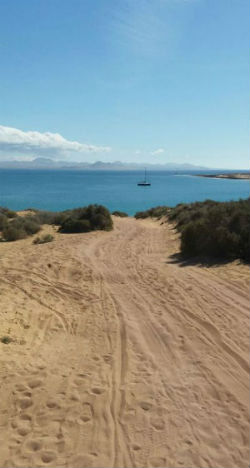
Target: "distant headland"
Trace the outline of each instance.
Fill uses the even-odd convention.
[[[215,174],[197,174],[197,176],[202,177],[210,178],[225,179],[232,179],[245,180],[250,179],[250,173],[248,172],[236,172],[238,173],[233,173]]]

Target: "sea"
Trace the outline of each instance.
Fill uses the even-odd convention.
[[[102,204],[112,211],[117,210],[124,211],[130,215],[134,215],[138,211],[161,205],[166,205],[172,207],[178,204],[209,199],[217,201],[224,201],[244,199],[250,196],[250,185],[248,180],[241,180],[219,179],[199,177],[193,172],[185,173],[176,173],[164,171],[155,171],[150,173],[148,177],[152,186],[143,187],[136,184],[145,176],[141,171],[90,171],[68,170],[54,170],[0,169],[0,206],[4,206],[14,210],[22,210],[28,208],[35,208],[43,210],[59,211],[91,204]]]

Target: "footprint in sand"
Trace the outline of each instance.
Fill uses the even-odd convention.
[[[53,399],[49,400],[48,400],[46,404],[49,409],[56,409],[60,408],[60,407],[59,403],[55,400],[51,400]]]
[[[28,397],[23,397],[25,398],[20,398],[18,401],[18,406],[21,408],[19,409],[24,409],[28,408],[33,405],[33,401]]]
[[[78,377],[82,379],[85,379],[88,375],[84,373],[78,373]]]
[[[16,387],[17,392],[20,392],[21,393],[25,391],[28,391],[28,387],[23,384],[16,384],[15,389]]]
[[[148,466],[155,468],[161,468],[169,465],[167,465],[166,457],[153,457],[149,459],[149,463]]]
[[[82,412],[81,413],[80,420],[84,423],[86,423],[92,420],[93,416],[93,410],[92,405],[88,403],[84,403],[83,406]]]
[[[30,381],[29,380],[28,384],[31,389],[37,388],[37,387],[41,386],[43,382],[42,381],[41,379],[34,379]]]
[[[100,395],[105,392],[105,388],[99,387],[93,387],[91,390],[92,393],[96,395]]]
[[[20,420],[27,421],[31,421],[32,419],[31,415],[27,413],[20,413],[19,418]]]
[[[152,417],[150,420],[152,427],[158,431],[160,431],[164,429],[165,427],[165,423],[163,419],[155,417]]]
[[[69,397],[71,401],[75,401],[76,402],[80,401],[80,396],[78,392],[77,391],[73,391]]]
[[[31,428],[28,425],[24,424],[23,425],[19,424],[17,428],[17,433],[21,436],[23,437],[30,433]]]
[[[148,402],[144,401],[143,400],[140,404],[140,406],[144,411],[148,411],[152,408],[152,404]]]
[[[133,444],[132,447],[132,448],[134,451],[138,451],[141,450],[141,446],[137,444]]]
[[[103,356],[103,360],[108,364],[110,364],[112,362],[112,358],[111,354],[107,354]]]
[[[27,449],[30,451],[34,452],[38,452],[42,447],[42,442],[38,440],[33,439],[29,441],[26,444]]]
[[[86,381],[85,383],[87,375],[81,374],[76,378],[74,379],[74,383],[77,387],[81,386],[85,386],[86,385]]]
[[[56,454],[55,452],[51,450],[48,450],[41,453],[41,460],[45,463],[49,463],[56,459]]]

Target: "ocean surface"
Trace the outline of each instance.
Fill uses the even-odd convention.
[[[0,174],[0,206],[5,206],[15,210],[19,210],[27,208],[35,208],[54,211],[59,211],[95,203],[104,205],[112,211],[117,210],[122,210],[132,215],[136,212],[160,205],[174,206],[179,203],[186,202],[201,201],[208,199],[219,201],[236,200],[249,197],[250,193],[250,185],[248,180],[226,180],[198,177],[193,174],[183,175],[160,171],[150,173],[149,178],[152,185],[148,187],[137,186],[137,182],[145,175],[141,172],[123,171],[119,172],[115,171],[92,171],[40,170],[13,170],[1,169]]]

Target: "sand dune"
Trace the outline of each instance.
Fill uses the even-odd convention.
[[[114,231],[75,235],[55,234],[55,242],[34,246],[31,239],[0,245],[0,261],[1,337],[8,335],[14,340],[8,344],[0,343],[1,398],[0,403],[0,467],[8,467],[181,467],[248,468],[248,421],[249,363],[248,356],[249,268],[236,262],[216,267],[183,266],[173,262],[171,255],[178,251],[178,236],[169,224],[129,219],[115,219]]]

